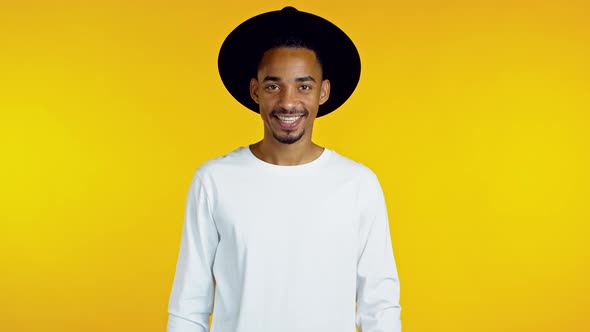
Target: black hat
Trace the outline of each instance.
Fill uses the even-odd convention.
[[[251,18],[242,23],[229,34],[222,45],[219,53],[218,62],[219,73],[225,86],[234,98],[247,108],[255,112],[259,112],[259,107],[250,97],[249,84],[251,78],[256,77],[257,66],[264,52],[273,46],[277,40],[291,39],[301,39],[315,51],[322,64],[323,78],[330,80],[331,89],[329,98],[324,104],[320,105],[317,117],[325,115],[333,111],[343,104],[353,92],[357,85],[360,77],[360,59],[359,54],[354,44],[346,34],[334,24],[325,19],[315,15],[297,10],[292,7],[286,7],[281,10],[264,13]]]

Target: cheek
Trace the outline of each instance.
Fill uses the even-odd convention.
[[[317,109],[319,106],[321,102],[320,94],[319,93],[316,93],[306,96],[305,100],[305,104],[308,109]]]
[[[268,105],[272,105],[277,97],[275,95],[267,94],[262,94],[261,96],[260,94],[259,100],[260,104],[268,107]]]
[[[259,107],[260,112],[263,117],[270,117],[270,112],[272,112],[274,103],[270,99],[266,98],[260,100]]]

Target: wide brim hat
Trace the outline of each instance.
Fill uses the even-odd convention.
[[[249,83],[252,77],[256,77],[257,67],[264,52],[273,46],[276,41],[288,38],[296,38],[312,45],[322,63],[323,79],[329,79],[331,88],[329,99],[319,107],[317,118],[325,115],[337,109],[348,99],[355,89],[359,81],[361,67],[359,54],[352,40],[339,28],[328,20],[313,14],[297,10],[292,7],[286,7],[281,10],[264,13],[248,19],[237,27],[227,36],[220,49],[218,60],[218,67],[221,79],[229,92],[236,100],[249,109],[255,112],[259,113],[259,105],[250,97]]]

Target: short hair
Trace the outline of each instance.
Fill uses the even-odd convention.
[[[275,39],[265,47],[259,56],[256,66],[256,71],[253,77],[256,77],[261,61],[265,53],[270,50],[278,48],[301,48],[310,50],[314,52],[317,62],[320,66],[321,71],[323,77],[323,64],[316,46],[308,41],[298,37],[284,37]]]

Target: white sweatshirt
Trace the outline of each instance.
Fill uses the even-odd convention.
[[[196,171],[189,190],[176,272],[169,303],[168,332],[208,332],[209,315],[213,314],[211,332],[355,332],[355,322],[361,332],[401,332],[399,282],[391,243],[386,207],[381,187],[374,173],[366,167],[327,149],[313,162],[294,166],[280,166],[264,162],[253,155],[248,147],[242,147],[226,155],[207,162]]]

